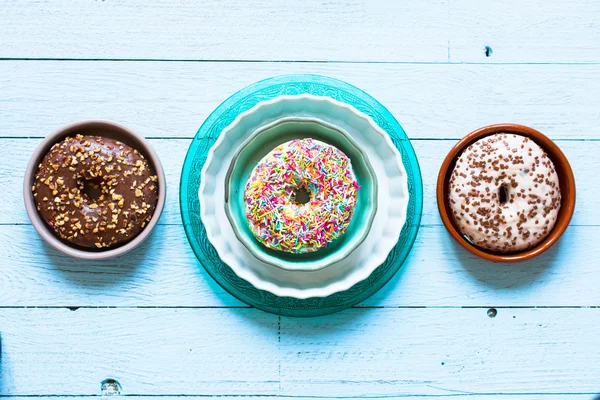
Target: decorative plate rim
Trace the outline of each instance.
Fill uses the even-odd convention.
[[[416,155],[402,127],[387,109],[370,95],[350,84],[330,77],[308,74],[278,76],[265,79],[245,87],[228,98],[211,113],[199,129],[188,150],[183,167],[180,183],[180,195],[181,217],[188,240],[199,262],[213,279],[228,292],[241,301],[267,312],[283,315],[302,317],[325,315],[345,309],[365,300],[381,288],[394,276],[408,256],[416,238],[421,218],[423,202],[423,190],[420,169]],[[221,131],[232,122],[236,115],[250,108],[259,101],[285,94],[293,94],[308,93],[327,96],[349,103],[372,118],[390,137],[395,146],[400,152],[407,173],[410,195],[406,221],[401,233],[400,239],[384,263],[377,268],[368,278],[349,289],[324,298],[314,298],[303,300],[277,296],[258,289],[236,276],[233,272],[218,256],[206,237],[199,213],[198,191],[199,187],[199,172],[206,159],[206,153]]]
[[[329,296],[335,293],[345,291],[369,277],[376,268],[383,263],[398,241],[402,228],[406,221],[406,210],[411,196],[408,188],[407,175],[398,150],[385,132],[376,126],[374,121],[350,105],[326,97],[302,94],[291,96],[280,96],[270,101],[261,101],[249,110],[239,115],[232,124],[223,130],[209,152],[201,173],[201,181],[199,192],[201,218],[210,241],[222,261],[230,267],[236,275],[252,284],[256,288],[270,292],[280,297],[289,297],[304,299]],[[214,187],[215,182],[214,178],[227,162],[214,157],[219,151],[223,144],[235,145],[246,140],[238,138],[228,141],[228,133],[232,132],[245,117],[252,116],[258,109],[280,103],[298,104],[307,101],[326,102],[345,113],[354,115],[374,129],[380,140],[371,150],[385,166],[379,172],[385,177],[388,187],[395,176],[400,176],[400,190],[388,192],[389,203],[397,206],[387,207],[387,213],[376,216],[379,221],[395,221],[380,227],[380,232],[370,232],[370,236],[378,233],[383,240],[370,242],[368,247],[363,247],[363,251],[352,268],[337,266],[340,271],[340,279],[321,282],[317,279],[312,287],[299,288],[289,285],[280,285],[263,276],[259,271],[252,268],[253,263],[247,261],[245,256],[232,251],[229,236],[223,233],[228,227],[223,228],[214,212],[220,205],[213,200],[218,197],[213,190],[208,190],[207,186]],[[377,151],[381,142],[385,143],[385,150]],[[286,278],[290,282],[295,281],[291,276]],[[228,153],[236,149],[224,148]],[[369,142],[364,135],[363,142]],[[297,274],[300,272],[288,272],[288,274]],[[388,162],[394,168],[388,168]],[[210,208],[210,212],[205,211]]]

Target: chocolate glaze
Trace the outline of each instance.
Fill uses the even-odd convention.
[[[114,247],[130,240],[140,233],[151,219],[156,207],[158,195],[157,178],[150,169],[147,160],[136,150],[118,141],[98,136],[79,136],[69,137],[53,146],[39,165],[32,190],[37,208],[43,218],[61,238],[79,246],[91,248],[103,248]],[[99,187],[101,193],[97,199],[89,198],[84,191],[86,184]]]

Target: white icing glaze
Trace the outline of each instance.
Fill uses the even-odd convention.
[[[497,252],[515,252],[533,247],[545,238],[554,227],[560,207],[560,192],[558,176],[552,162],[545,152],[531,139],[518,135],[501,133],[482,138],[465,149],[458,159],[449,181],[449,202],[455,223],[463,235],[467,236],[471,242],[480,247]],[[506,201],[502,204],[500,197],[501,186],[506,189]]]

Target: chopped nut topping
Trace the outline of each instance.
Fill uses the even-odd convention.
[[[156,182],[157,177],[148,174],[149,167],[143,156],[136,150],[111,140],[105,141],[100,137],[76,135],[54,145],[39,165],[34,184],[31,186],[37,209],[49,213],[48,223],[53,226],[60,237],[85,246],[110,247],[122,238],[134,236],[146,225],[152,213],[156,198],[156,185],[147,186],[149,182]],[[91,184],[101,192],[95,200],[87,199],[84,192],[87,180],[92,180]],[[141,199],[130,203],[131,197]],[[148,204],[149,199],[153,199],[152,204]],[[127,206],[124,199],[128,199]],[[145,198],[148,193],[151,197]],[[118,218],[123,215],[122,221]]]

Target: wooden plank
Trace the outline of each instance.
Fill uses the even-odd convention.
[[[0,65],[0,105],[2,120],[0,137],[42,137],[67,122],[91,118],[106,118],[118,121],[149,137],[167,137],[192,138],[206,117],[226,98],[247,85],[270,76],[293,73],[315,73],[340,78],[363,89],[375,97],[393,113],[411,138],[460,138],[472,130],[491,123],[514,122],[532,126],[554,139],[597,139],[600,134],[600,114],[597,107],[600,90],[600,65],[420,65],[297,63],[179,63],[157,62],[62,62],[2,61]]]
[[[4,200],[0,204],[0,224],[28,224],[29,220],[22,204],[23,173],[29,159],[40,139],[0,139],[0,148],[6,149],[4,157],[0,158],[0,187],[4,188]],[[600,176],[596,172],[595,158],[600,151],[600,141],[558,141],[559,145],[570,161],[578,184],[577,191],[578,200],[572,225],[600,225],[600,215],[597,211],[595,198],[600,190]],[[424,186],[424,201],[422,225],[441,225],[436,200],[436,184],[438,172],[443,160],[455,141],[421,140],[413,140],[413,144],[419,160]],[[165,171],[168,186],[166,203],[160,224],[181,224],[179,205],[179,188],[181,169],[190,143],[189,139],[151,139],[150,143],[158,153]]]
[[[498,264],[485,261],[471,254],[458,245],[442,227],[422,227],[412,250],[405,264],[391,282],[364,303],[365,305],[380,306],[542,306],[600,306],[600,296],[594,293],[597,280],[600,273],[596,261],[600,256],[600,249],[596,251],[596,226],[583,227],[570,227],[558,243],[544,254],[532,260],[514,264]]]
[[[595,0],[566,0],[551,2],[540,0],[524,2],[513,0],[503,2],[460,0],[430,0],[422,2],[402,1],[391,2],[380,0],[373,2],[361,1],[325,3],[313,0],[293,4],[280,0],[258,4],[236,0],[225,5],[215,0],[200,3],[189,0],[167,5],[158,1],[96,2],[55,0],[49,1],[5,2],[3,23],[0,27],[1,57],[18,58],[227,60],[429,62],[600,62],[600,7]],[[491,46],[493,55],[486,58],[484,46]]]
[[[534,393],[535,394],[520,393],[511,395],[497,394],[462,394],[454,395],[454,397],[463,398],[470,400],[514,400],[515,398],[527,400],[535,400],[539,399],[546,400],[598,400],[598,397],[592,396],[596,393],[578,394],[566,393],[556,394]],[[209,398],[217,398],[220,400],[238,400],[242,399],[263,400],[269,400],[275,396],[239,395],[234,396],[208,395],[154,396],[150,395],[146,396],[141,396],[135,396],[137,400],[201,400]],[[453,398],[453,395],[428,395],[424,396],[406,395],[399,395],[392,398],[408,398],[412,400],[422,398],[429,400]],[[39,399],[70,400],[84,400],[89,399],[89,396],[56,396],[40,395],[35,397]],[[328,397],[310,396],[310,399],[318,400],[329,399],[355,399],[360,397],[349,395],[345,396],[334,396]],[[290,400],[301,400],[307,398],[302,396],[293,396],[277,395],[277,399]],[[389,399],[391,396],[369,396],[368,399]],[[23,397],[17,396],[4,396],[2,397],[11,400],[21,399]]]
[[[6,283],[0,294],[0,305],[7,306],[204,306],[210,307],[231,306],[237,307],[245,305],[226,293],[205,271],[197,261],[188,243],[182,226],[158,226],[146,242],[133,252],[119,258],[105,261],[83,263],[79,260],[61,254],[44,243],[31,226],[10,226],[0,226],[0,276],[0,280]]]
[[[178,225],[160,225],[140,249],[120,258],[100,262],[84,263],[56,252],[44,244],[31,226],[0,225],[0,281],[3,289],[0,293],[0,306],[194,306],[201,307],[244,306],[214,283],[196,260],[187,241],[182,227]],[[401,307],[520,306],[600,306],[600,293],[597,288],[600,271],[597,267],[600,251],[594,239],[600,234],[600,226],[571,226],[557,245],[543,255],[533,260],[517,264],[493,264],[476,258],[456,244],[441,226],[422,227],[408,260],[394,279],[379,292],[361,305],[367,307]]]
[[[147,1],[142,0],[109,2],[98,2],[54,0],[50,1],[29,1],[18,4],[9,2],[3,4],[3,23],[0,27],[0,56],[14,58],[155,59],[200,60],[282,60],[371,61],[447,61],[448,9],[446,0],[388,2],[384,0],[366,1],[323,2],[316,0],[289,3],[283,0],[255,3],[238,0],[224,3],[217,0],[199,2],[191,0],[166,3],[157,0]]]
[[[483,394],[523,394],[592,393],[598,390],[597,377],[600,373],[600,351],[595,343],[600,314],[599,309],[498,309],[496,318],[488,318],[486,309],[417,309],[351,310],[324,318],[308,319],[279,318],[255,310],[173,309],[80,309],[74,312],[66,309],[1,309],[0,318],[3,351],[0,363],[2,370],[1,387],[3,395],[100,395],[100,382],[108,378],[119,381],[122,395],[267,395],[332,397]]]
[[[577,63],[582,62],[600,62],[600,3],[594,0],[528,1],[510,0],[499,2],[493,1],[451,0],[450,4],[449,17],[452,25],[449,42],[450,48],[450,62],[534,62],[538,63],[551,62]],[[492,49],[491,54],[485,50],[486,45]]]
[[[2,395],[32,395],[43,394],[72,395],[100,395],[101,382],[107,378],[117,380],[122,388],[121,394],[187,394],[272,395],[278,391],[278,320],[275,316],[251,309],[81,309],[74,312],[67,309],[1,309],[0,314],[2,349],[0,387]]]
[[[600,315],[599,309],[526,309],[498,310],[496,318],[489,318],[485,309],[423,309],[385,310],[351,310],[331,317],[308,320],[281,318],[281,393],[322,396],[339,395],[366,396],[429,395],[461,395],[491,393],[595,393],[598,389],[600,353],[594,334]]]

